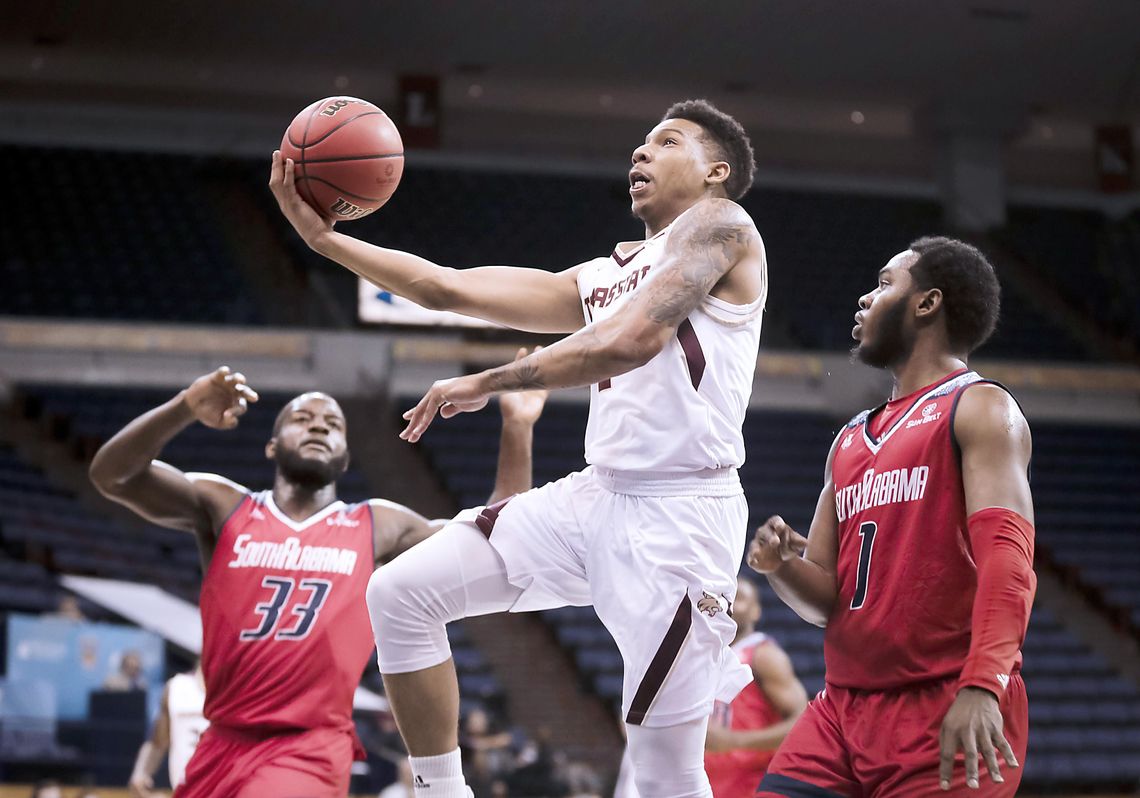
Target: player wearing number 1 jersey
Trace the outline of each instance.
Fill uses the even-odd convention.
[[[826,689],[812,702],[771,763],[757,795],[796,798],[925,798],[946,793],[1006,798],[1016,793],[1027,742],[1027,700],[1020,674],[1021,651],[1034,591],[1032,504],[1027,475],[1031,448],[1028,426],[1015,400],[1005,389],[968,369],[966,358],[995,329],[1000,293],[992,266],[975,248],[950,238],[920,238],[881,269],[877,288],[861,298],[853,335],[859,360],[892,371],[896,386],[889,402],[855,417],[838,434],[828,458],[823,489],[806,542],[776,516],[757,531],[748,563],[768,576],[777,593],[806,620],[825,627]],[[962,752],[965,778],[954,773],[955,755]],[[990,778],[979,779],[979,757]]]
[[[204,570],[201,603],[203,631],[202,668],[206,687],[205,714],[210,723],[188,765],[178,798],[221,796],[229,798],[331,798],[347,794],[351,762],[358,749],[351,718],[353,694],[374,647],[364,594],[375,567],[433,533],[440,526],[403,507],[380,499],[350,505],[336,499],[336,483],[348,465],[345,417],[336,401],[323,393],[307,393],[293,399],[280,411],[265,455],[277,465],[273,489],[254,493],[216,474],[186,474],[156,459],[166,442],[196,420],[215,428],[232,428],[256,396],[241,376],[223,368],[200,378],[169,402],[137,418],[102,447],[91,465],[91,477],[102,493],[156,523],[197,534]],[[545,397],[532,392],[502,402],[504,427],[495,499],[529,488],[531,431]]]

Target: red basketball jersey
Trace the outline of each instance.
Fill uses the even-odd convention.
[[[971,616],[976,587],[976,567],[970,551],[959,453],[953,435],[953,420],[959,398],[966,389],[985,380],[973,372],[960,370],[923,389],[856,416],[844,431],[834,455],[833,472],[838,522],[838,599],[825,631],[826,682],[853,689],[882,690],[959,674],[966,659],[971,641]]]
[[[745,749],[705,754],[705,769],[710,781],[714,798],[733,798],[737,796],[752,796],[775,752]],[[729,705],[717,701],[710,723],[723,725],[733,730],[754,730],[766,728],[782,721],[782,716],[754,681],[744,688]],[[740,661],[750,668],[755,649],[761,646],[777,646],[765,633],[757,632],[743,638],[732,646]]]
[[[202,666],[206,687],[205,716],[213,723],[237,728],[296,729],[351,725],[353,694],[374,647],[364,596],[374,563],[371,512],[368,503],[349,505],[337,501],[302,522],[293,522],[275,504],[270,491],[247,495],[223,526],[200,595],[203,634]]]

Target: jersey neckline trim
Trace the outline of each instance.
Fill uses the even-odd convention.
[[[632,242],[619,242],[615,247],[611,255],[621,268],[631,261],[651,242],[662,236],[669,230],[672,225],[669,225],[653,236],[637,244],[626,254],[621,254],[620,249],[621,245],[625,243],[634,243]]]
[[[879,438],[874,437],[870,429],[872,419],[885,409],[890,402],[885,402],[870,411],[863,420],[863,435],[865,443],[872,452],[877,454],[880,449],[892,435],[896,432],[921,404],[929,399],[948,383],[972,372],[968,368],[957,370],[938,381],[916,392],[916,397],[904,413],[899,416]]]
[[[273,497],[272,490],[267,490],[265,504],[272,514],[280,521],[295,531],[301,531],[305,529],[346,506],[343,501],[337,500],[301,521],[295,521],[288,516],[277,506]]]

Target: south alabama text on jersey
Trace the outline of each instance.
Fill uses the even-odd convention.
[[[679,473],[738,467],[745,459],[742,426],[752,389],[766,294],[766,264],[761,295],[749,305],[736,305],[708,295],[682,325],[660,353],[643,366],[593,386],[586,435],[586,462],[618,471]],[[621,312],[630,298],[655,278],[672,225],[645,242],[587,262],[577,276],[585,321],[590,324]]]
[[[251,534],[246,533],[237,536],[233,545],[233,557],[227,564],[229,568],[265,568],[289,571],[310,571],[351,575],[355,569],[357,560],[357,551],[350,548],[304,545],[298,537],[288,537],[284,541],[258,540]]]

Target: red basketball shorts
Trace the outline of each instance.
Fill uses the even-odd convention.
[[[780,747],[756,793],[756,798],[929,798],[949,796],[979,798],[1012,798],[1017,790],[1023,769],[1006,766],[999,756],[1004,783],[993,784],[984,763],[979,757],[979,790],[967,789],[962,752],[957,754],[950,791],[944,793],[939,786],[939,732],[944,718],[957,693],[957,680],[952,678],[913,688],[888,691],[857,691],[829,686],[813,700]],[[1020,764],[1024,766],[1028,734],[1028,704],[1023,680],[1015,673],[1000,701],[1004,733]]]
[[[322,728],[279,734],[255,734],[211,725],[203,735],[187,767],[185,781],[175,792],[176,798],[291,798],[342,798],[348,794],[355,739],[351,729]]]

